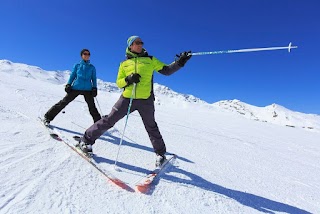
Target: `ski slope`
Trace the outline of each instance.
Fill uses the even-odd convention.
[[[217,106],[211,106],[191,97],[193,101],[164,93],[157,93],[156,106],[156,119],[167,146],[167,150],[178,155],[177,159],[156,182],[156,185],[145,194],[119,188],[105,179],[89,164],[64,144],[51,138],[45,129],[37,120],[38,115],[42,115],[65,95],[63,81],[67,76],[65,72],[59,74],[40,71],[34,68],[18,70],[10,66],[5,69],[2,62],[0,72],[0,118],[1,122],[0,137],[0,213],[182,213],[320,213],[320,165],[320,133],[316,131],[282,126],[253,120],[222,110]],[[155,156],[138,112],[130,115],[118,162],[121,172],[112,171],[131,187],[154,166]],[[72,145],[72,135],[81,135],[92,123],[84,98],[80,96],[64,109],[65,113],[60,113],[51,124]],[[95,160],[102,169],[112,170],[124,124],[124,118],[99,139],[94,146]],[[99,90],[97,98],[101,112],[107,115],[120,95],[118,90]],[[24,75],[26,70],[31,75]]]

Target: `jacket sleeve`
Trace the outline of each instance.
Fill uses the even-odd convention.
[[[92,87],[97,88],[97,83],[96,70],[94,66],[93,65],[92,78]]]
[[[70,84],[71,85],[75,79],[77,75],[78,64],[75,64],[73,67],[71,74],[67,83],[68,84]]]
[[[174,62],[168,65],[165,64],[158,60],[157,58],[153,57],[154,69],[161,74],[168,76],[174,73],[180,69],[181,67],[176,63],[178,62]]]
[[[119,67],[118,74],[117,78],[116,83],[119,88],[125,88],[123,87],[127,86],[127,82],[125,80],[126,75],[122,67],[122,62]]]

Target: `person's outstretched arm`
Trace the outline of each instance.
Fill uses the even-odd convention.
[[[172,64],[167,65],[163,63],[156,58],[154,56],[153,61],[155,66],[155,70],[164,75],[168,76],[174,73],[184,66],[186,62],[190,59],[192,55],[187,55],[192,52],[190,51],[186,52],[182,52],[178,57],[179,57],[176,61],[171,63]]]

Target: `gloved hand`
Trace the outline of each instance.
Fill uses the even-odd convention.
[[[70,93],[72,90],[70,83],[69,85],[68,83],[65,87],[65,89],[66,93]]]
[[[97,95],[97,88],[95,87],[93,87],[91,93],[93,97],[96,97]]]
[[[125,80],[126,81],[128,85],[135,83],[139,83],[140,81],[140,76],[141,78],[140,74],[136,73],[132,73],[132,74],[126,77]]]
[[[178,57],[177,62],[180,67],[183,67],[188,60],[192,57],[191,52],[192,51],[186,51],[181,53],[179,53],[181,54],[176,56]],[[189,54],[191,55],[188,55]]]

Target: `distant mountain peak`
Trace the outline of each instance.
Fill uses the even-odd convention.
[[[25,77],[33,79],[39,79],[44,81],[51,82],[57,84],[62,84],[66,82],[66,80],[70,74],[70,71],[47,71],[42,69],[42,68],[21,63],[14,63],[8,60],[0,60],[0,72],[4,72],[11,73],[16,75]]]
[[[154,83],[154,85],[153,87],[155,95],[158,96],[164,95],[169,97],[178,99],[179,100],[188,102],[192,103],[207,104],[209,104],[201,99],[189,94],[186,94],[178,93],[174,91],[168,87],[163,85],[157,84],[159,83]]]
[[[236,99],[232,100],[225,100],[214,103],[213,106],[220,108],[224,111],[235,113],[250,119],[263,122],[267,122],[275,124],[282,125],[290,127],[298,127],[311,130],[316,128],[320,130],[320,116],[318,115],[306,114],[298,112],[295,112],[275,103],[264,107],[259,107],[248,104]]]
[[[6,64],[10,65],[13,63],[11,61],[7,60],[3,59],[5,60],[0,60],[0,65],[2,65]]]

